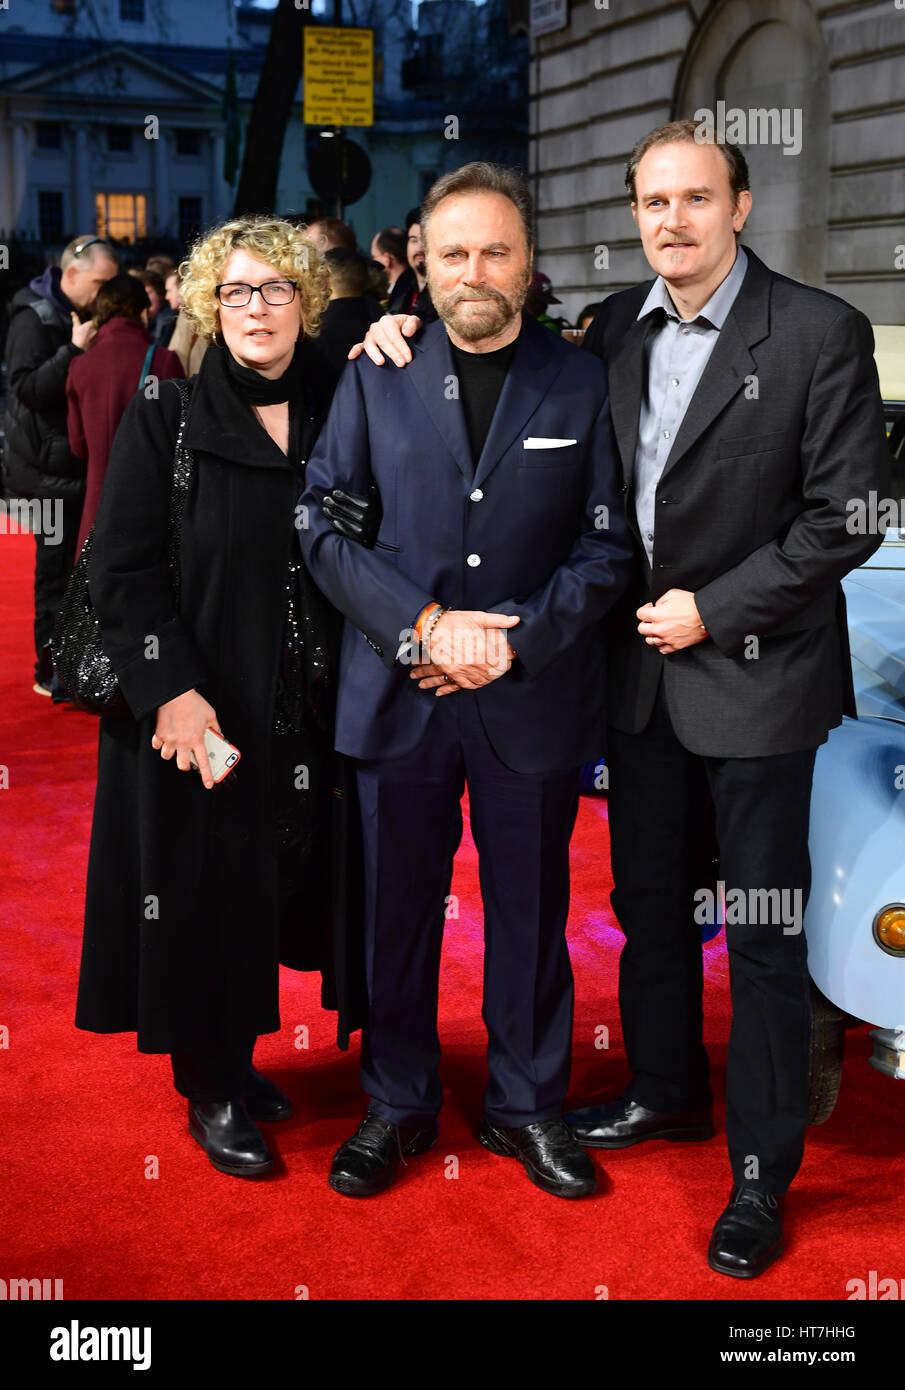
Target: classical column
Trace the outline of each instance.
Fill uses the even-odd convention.
[[[80,124],[75,127],[72,166],[72,192],[71,213],[73,221],[69,228],[73,236],[82,236],[97,230],[97,222],[89,151],[88,128],[85,124]]]
[[[35,230],[27,224],[35,219],[30,217],[30,211],[26,205],[27,165],[26,125],[18,121],[13,124],[12,133],[11,170],[10,174],[11,204],[10,211],[12,228],[24,231]]]
[[[203,221],[217,222],[226,217],[228,209],[227,204],[227,193],[228,187],[223,180],[223,173],[225,150],[225,139],[222,131],[214,131],[211,136],[212,151],[209,207],[203,210]]]
[[[153,165],[154,169],[153,188],[154,206],[149,211],[148,221],[149,229],[154,229],[159,235],[167,234],[171,229],[171,221],[169,175],[168,159],[169,153],[168,133],[161,122],[157,138],[153,143]]]
[[[12,201],[12,173],[11,136],[5,126],[0,126],[0,238],[5,242],[8,236],[11,236],[14,228],[14,217]]]

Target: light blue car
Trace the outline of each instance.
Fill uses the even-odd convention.
[[[897,344],[897,374],[901,369],[905,328],[874,329],[893,463],[893,497],[899,509],[897,523],[887,527],[883,544],[869,562],[844,579],[858,720],[845,719],[817,753],[811,812],[812,889],[804,920],[812,982],[811,1121],[818,1124],[830,1116],[840,1087],[845,1028],[863,1022],[873,1024],[871,1065],[889,1076],[905,1081],[905,509],[905,383],[896,376],[895,390],[889,388],[890,357],[881,355],[881,345]]]

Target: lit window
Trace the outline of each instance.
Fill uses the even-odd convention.
[[[131,242],[145,237],[147,233],[146,198],[145,194],[99,193],[95,196],[97,235],[103,239]]]

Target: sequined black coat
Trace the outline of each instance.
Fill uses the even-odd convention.
[[[229,381],[223,350],[210,349],[195,379],[184,440],[195,461],[182,527],[180,605],[175,613],[166,562],[167,510],[180,403],[175,385],[161,382],[159,400],[132,399],[116,436],[96,522],[89,585],[104,641],[135,719],[101,719],[97,787],[87,885],[85,925],[76,1024],[97,1032],[136,1031],[140,1051],[163,1052],[189,1048],[225,1027],[243,1036],[278,1030],[278,959],[297,968],[322,970],[325,1004],[339,1007],[339,1045],[361,1021],[362,979],[357,808],[349,802],[354,780],[331,752],[332,741],[276,738],[273,731],[277,681],[283,653],[287,571],[298,550],[296,523],[299,476]],[[151,747],[157,706],[194,687],[213,705],[225,736],[241,750],[242,761],[223,783],[208,792],[195,772],[181,772]],[[330,828],[308,887],[287,894],[278,871],[275,789],[295,777],[319,787]],[[335,378],[314,350],[304,345],[306,396],[298,433],[301,456],[307,458],[329,405]],[[316,634],[329,647],[332,633]]]

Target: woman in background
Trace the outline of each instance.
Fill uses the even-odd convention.
[[[71,451],[87,463],[86,491],[76,549],[77,556],[94,521],[114,436],[130,399],[150,375],[160,380],[182,378],[185,374],[177,354],[158,346],[148,360],[151,339],[147,331],[150,301],[141,281],[128,274],[118,274],[101,286],[96,299],[92,321],[98,332],[92,346],[72,360],[66,379],[67,429]]]

